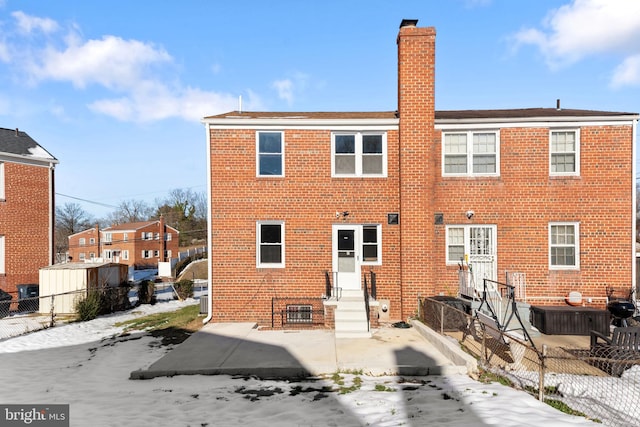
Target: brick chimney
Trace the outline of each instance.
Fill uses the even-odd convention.
[[[431,27],[418,28],[416,20],[405,20],[401,23],[397,39],[398,51],[398,99],[400,162],[400,224],[401,242],[402,318],[412,315],[419,293],[432,292],[433,281],[430,257],[433,255],[435,237],[433,203],[434,149],[435,93],[435,28]]]

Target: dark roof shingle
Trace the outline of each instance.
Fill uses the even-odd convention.
[[[25,132],[17,129],[10,129],[0,128],[0,153],[5,153],[18,156],[29,157],[37,159],[45,159],[48,161],[57,161],[54,157],[34,140]]]

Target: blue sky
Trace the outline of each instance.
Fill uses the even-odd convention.
[[[438,110],[553,107],[559,97],[563,107],[640,113],[640,0],[272,0],[186,0],[178,1],[136,0],[82,1],[0,0],[0,127],[23,129],[57,158],[56,187],[58,205],[77,202],[90,214],[102,218],[123,200],[142,200],[152,203],[176,188],[206,191],[206,139],[201,117],[237,109],[240,95],[244,110],[291,111],[357,111],[396,109],[396,36],[402,18],[419,19],[419,25],[436,27],[436,106]]]

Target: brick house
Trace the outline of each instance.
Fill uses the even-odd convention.
[[[0,289],[11,293],[15,293],[19,284],[38,284],[39,268],[51,265],[54,261],[54,217],[55,209],[54,170],[58,160],[49,153],[26,133],[17,129],[13,130],[0,128]]]
[[[115,225],[101,229],[97,226],[74,234],[69,236],[69,256],[72,262],[80,262],[100,259],[105,262],[115,262],[129,265],[137,269],[152,268],[157,268],[158,262],[167,262],[178,256],[179,246],[179,231],[172,227],[165,224],[163,216],[159,220],[145,221]]]
[[[398,34],[398,110],[378,112],[254,112],[236,111],[204,118],[209,152],[211,317],[213,321],[255,321],[264,326],[311,321],[314,315],[338,332],[338,318],[353,315],[338,302],[356,295],[361,302],[366,280],[369,293],[374,278],[376,298],[370,318],[404,319],[417,313],[419,296],[465,294],[458,273],[472,264],[477,287],[486,278],[504,283],[511,273],[523,278],[528,302],[543,305],[562,304],[570,291],[580,291],[587,305],[602,306],[606,300],[605,287],[630,287],[635,278],[635,200],[634,173],[637,114],[557,108],[435,111],[435,29],[416,27],[416,21],[403,20]]]

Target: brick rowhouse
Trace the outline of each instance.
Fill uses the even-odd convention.
[[[403,20],[397,38],[398,66],[398,103],[396,111],[369,112],[259,112],[235,111],[206,118],[210,168],[210,262],[212,321],[254,321],[263,326],[273,325],[275,300],[325,297],[327,277],[335,279],[336,266],[353,254],[341,250],[337,238],[353,231],[356,243],[356,272],[361,273],[359,288],[372,271],[377,275],[377,299],[387,303],[389,320],[404,320],[417,313],[419,296],[460,295],[458,271],[472,263],[477,284],[486,278],[504,283],[513,272],[526,277],[526,301],[541,305],[562,305],[569,291],[581,291],[586,305],[603,306],[607,288],[630,289],[635,278],[634,169],[637,113],[553,108],[435,111],[435,29],[418,27],[416,20]],[[275,244],[278,264],[261,263],[262,251],[271,252]],[[261,174],[262,160],[281,165],[274,175]],[[364,170],[375,162],[369,155],[378,156],[384,165],[368,174]],[[261,238],[270,226],[283,236]],[[381,139],[379,145],[365,145],[366,135]],[[333,313],[325,313],[326,324],[332,327]],[[279,142],[271,147],[263,133]]]

